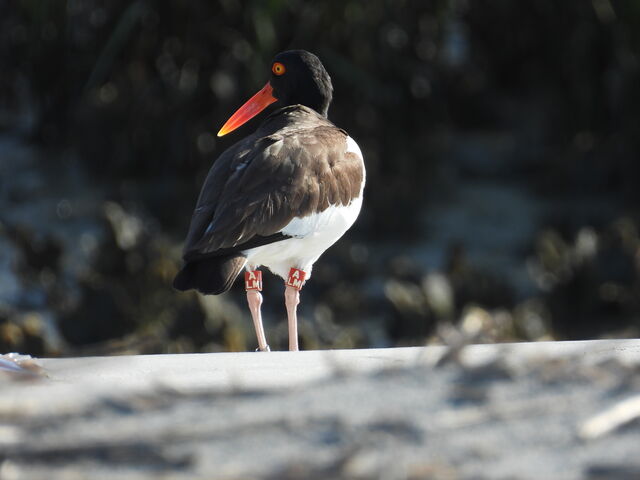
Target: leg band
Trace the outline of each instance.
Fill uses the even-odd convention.
[[[252,271],[245,271],[245,288],[247,291],[252,290],[262,291],[262,272],[259,270]]]
[[[284,283],[288,286],[294,287],[299,291],[302,287],[307,273],[302,270],[294,268],[291,268],[286,282]]]

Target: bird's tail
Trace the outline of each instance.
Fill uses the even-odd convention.
[[[223,293],[230,289],[234,281],[246,262],[246,258],[242,255],[235,253],[228,255],[211,257],[188,261],[178,273],[173,282],[173,287],[178,290],[185,291],[191,289],[195,289],[204,294],[210,294],[215,295]]]

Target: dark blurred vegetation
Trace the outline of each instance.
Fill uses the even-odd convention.
[[[349,1],[339,2],[267,1],[19,1],[0,4],[0,350],[38,355],[235,350],[253,349],[255,343],[241,285],[221,298],[172,292],[171,280],[180,263],[180,248],[203,177],[221,151],[253,128],[259,120],[220,140],[214,134],[227,117],[265,82],[273,54],[293,47],[316,52],[332,76],[336,95],[329,117],[356,138],[364,153],[369,175],[364,211],[354,229],[322,258],[303,294],[301,335],[304,348],[357,347],[420,344],[436,338],[441,327],[453,325],[477,341],[574,339],[640,335],[640,3],[635,0],[551,1]],[[281,281],[265,277],[267,329],[272,347],[287,345]]]

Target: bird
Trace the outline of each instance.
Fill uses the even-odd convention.
[[[284,300],[287,313],[289,351],[298,351],[297,309],[300,302],[300,289],[311,279],[313,263],[353,225],[361,211],[366,175],[363,155],[356,141],[327,118],[333,95],[331,78],[317,55],[304,50],[289,50],[277,54],[272,60],[268,83],[232,115],[219,131],[218,136],[229,134],[270,106],[272,110],[255,131],[226,149],[213,164],[203,184],[190,224],[183,251],[183,264],[172,284],[179,291],[196,290],[202,294],[217,295],[229,290],[243,269],[247,301],[257,336],[257,351],[270,351],[262,321],[262,273],[259,267],[265,267],[285,281]]]

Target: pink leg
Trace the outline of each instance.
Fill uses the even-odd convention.
[[[248,305],[251,313],[258,342],[258,349],[261,351],[271,351],[267,343],[263,326],[261,314],[261,307],[263,298],[260,292],[262,288],[262,276],[260,270],[248,270],[245,274],[245,283]]]
[[[287,311],[288,321],[289,343],[289,351],[299,351],[298,344],[297,317],[297,305],[299,304],[300,300],[299,290],[294,287],[287,285],[285,289],[285,303]]]
[[[285,283],[285,303],[287,311],[288,320],[289,342],[289,351],[298,351],[297,307],[300,302],[300,296],[299,291],[303,286],[307,273],[302,270],[295,268],[291,268]]]
[[[247,290],[247,299],[256,332],[258,344],[258,349],[261,351],[270,351],[269,345],[267,343],[262,321],[261,312],[261,307],[263,298],[261,293],[256,290]]]

